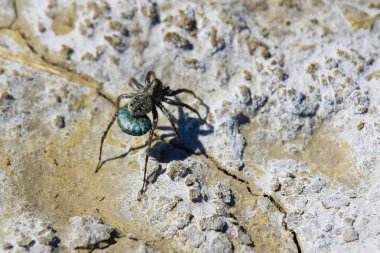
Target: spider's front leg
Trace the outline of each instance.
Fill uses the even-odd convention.
[[[154,72],[153,71],[149,71],[146,76],[145,82],[146,84],[147,85],[153,81],[155,78],[156,80],[156,76]]]
[[[119,95],[117,99],[117,104],[116,102],[117,106],[117,110],[121,109],[120,108],[120,103],[121,99],[130,98],[132,98],[136,95],[134,94],[122,94],[120,95]]]
[[[137,91],[138,90],[144,87],[141,83],[138,82],[135,78],[131,78],[130,80],[129,78],[128,84],[131,88],[132,87],[135,91],[137,87]]]
[[[102,150],[104,141],[110,129],[115,121],[117,117],[117,113],[120,108],[120,103],[121,99],[126,98],[131,98],[135,95],[133,94],[122,94],[118,96],[117,101],[117,109],[107,127],[102,136],[101,141],[99,152],[99,158],[97,166],[95,172],[96,173],[98,172],[103,164],[102,161]]]
[[[146,191],[146,188],[147,183],[146,181],[147,167],[148,163],[149,153],[150,150],[153,137],[155,128],[156,128],[158,121],[158,115],[157,110],[155,105],[153,105],[152,109],[153,121],[152,128],[150,129],[148,142],[148,146],[146,152],[144,168],[143,184],[141,189],[140,192],[140,197],[143,193],[144,191],[144,187]]]

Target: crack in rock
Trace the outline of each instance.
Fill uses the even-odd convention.
[[[277,202],[272,196],[267,194],[263,194],[263,198],[264,197],[270,200],[270,201],[284,216],[282,222],[283,225],[285,230],[290,232],[293,236],[293,240],[297,248],[297,252],[300,253],[302,253],[302,251],[296,232],[293,230],[288,228],[288,224],[285,221],[286,218],[288,214],[287,213],[280,203]]]

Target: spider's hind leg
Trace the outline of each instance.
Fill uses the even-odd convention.
[[[100,169],[104,163],[103,163],[101,159],[102,157],[102,150],[104,141],[111,127],[115,121],[117,116],[117,113],[120,107],[120,103],[121,99],[126,98],[131,98],[135,95],[133,94],[122,94],[118,96],[116,104],[117,105],[117,109],[107,127],[102,136],[101,141],[99,152],[99,157],[98,164],[96,168],[95,173],[97,173]]]
[[[198,118],[201,120],[203,120],[200,115],[198,111],[189,105],[178,101],[173,100],[168,98],[164,98],[163,101],[169,104],[181,107],[184,107],[190,110],[196,114],[197,114]]]
[[[152,128],[150,129],[148,142],[148,146],[146,152],[144,167],[144,169],[143,184],[139,195],[140,195],[138,199],[140,200],[141,195],[145,192],[143,191],[146,190],[147,184],[146,180],[147,168],[148,163],[149,153],[151,146],[155,128],[156,128],[158,121],[158,115],[157,111],[156,106],[153,106],[152,108],[153,120]]]
[[[99,152],[99,157],[98,164],[96,168],[95,173],[97,173],[99,171],[103,164],[101,159],[102,153],[103,144],[106,137],[117,116],[117,111],[113,116],[113,117],[109,123],[106,130],[104,132],[102,136],[101,141]]]
[[[178,130],[175,124],[175,119],[173,115],[171,114],[169,110],[164,107],[162,103],[159,103],[158,105],[161,110],[165,116],[169,121],[175,133],[177,138],[180,140],[181,140],[181,138],[179,134]]]

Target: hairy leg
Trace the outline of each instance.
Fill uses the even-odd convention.
[[[142,195],[144,191],[144,187],[146,190],[146,175],[148,162],[149,154],[153,137],[154,131],[157,125],[158,121],[158,115],[157,110],[155,105],[153,105],[152,110],[153,118],[153,122],[152,127],[149,134],[148,145],[146,152],[144,168],[143,184],[141,189],[140,191],[140,195]]]
[[[163,102],[165,102],[169,104],[177,106],[184,107],[188,109],[197,114],[198,117],[201,121],[202,119],[198,111],[192,107],[184,103],[180,102],[167,98],[163,98]]]
[[[152,81],[157,78],[156,77],[156,76],[154,72],[153,71],[149,71],[146,76],[145,82],[147,86]]]
[[[174,96],[181,93],[187,93],[191,94],[196,98],[201,101],[202,101],[192,90],[186,89],[178,89],[176,90],[170,90],[164,93],[166,94],[163,95],[168,96]]]
[[[129,78],[128,84],[129,86],[136,90],[136,87],[138,91],[139,89],[143,88],[143,85],[138,82],[135,78],[131,78],[130,80]]]
[[[106,130],[104,132],[102,136],[101,141],[99,152],[99,157],[98,164],[96,168],[95,173],[97,173],[100,169],[103,164],[101,160],[102,150],[104,141],[111,127],[115,121],[115,120],[117,116],[117,111],[113,116],[113,117],[109,123]]]
[[[118,111],[120,107],[120,103],[121,99],[127,98],[131,98],[136,94],[122,94],[117,97],[117,101],[116,106],[117,104],[117,109]]]
[[[101,141],[99,152],[99,157],[98,164],[96,168],[95,173],[97,173],[100,169],[103,164],[101,159],[102,153],[103,144],[106,137],[111,127],[115,121],[117,116],[117,113],[120,107],[120,100],[124,98],[131,98],[135,95],[131,94],[122,94],[118,96],[116,105],[117,107],[117,109],[111,120],[108,125],[102,136]]]
[[[175,119],[173,115],[164,107],[162,103],[159,103],[157,104],[163,113],[168,119],[178,139],[181,139],[176,126],[175,123]]]

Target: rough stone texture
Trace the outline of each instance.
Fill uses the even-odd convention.
[[[3,28],[10,27],[15,19],[16,16],[13,4],[14,2],[11,0],[2,0],[0,4],[0,28]]]
[[[71,230],[70,233],[71,240],[69,242],[69,248],[74,249],[92,249],[96,247],[103,248],[107,247],[112,240],[116,233],[115,229],[108,225],[104,224],[99,220],[94,217],[90,216],[86,217],[81,217],[75,216],[70,219]]]
[[[1,246],[2,252],[21,252],[25,251],[38,252],[52,252],[59,247],[61,240],[57,235],[55,230],[50,224],[44,223],[39,219],[32,216],[32,214],[24,214],[24,215],[13,219],[9,221],[8,226],[3,228],[3,233],[4,231],[7,235],[2,238],[2,244]]]
[[[380,189],[380,85],[380,6],[377,1],[352,0],[341,2],[331,0],[209,1],[121,1],[8,0],[0,2],[0,131],[0,252],[259,252],[380,252]],[[95,174],[100,138],[115,110],[114,101],[119,94],[133,92],[127,83],[131,76],[142,82],[148,70],[154,70],[163,83],[172,88],[191,88],[203,101],[184,94],[177,97],[198,109],[205,122],[183,108],[167,107],[176,117],[182,142],[176,140],[168,121],[161,115],[149,159],[147,192],[139,197],[147,136],[134,137],[121,133],[115,124],[107,137],[103,150],[104,166]]]

